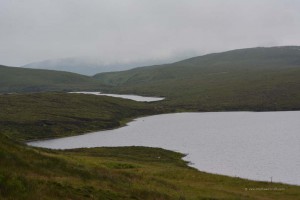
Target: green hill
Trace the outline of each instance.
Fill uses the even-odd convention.
[[[0,93],[21,92],[29,92],[52,91],[62,91],[77,90],[98,89],[103,86],[96,80],[90,77],[73,73],[49,70],[31,69],[24,68],[10,67],[0,65]]]
[[[243,49],[205,55],[170,64],[136,68],[128,71],[96,74],[94,77],[100,80],[103,84],[107,84],[114,87],[109,92],[130,93],[149,95],[162,96],[167,97],[166,104],[187,109],[208,111],[215,110],[291,110],[300,109],[300,47],[294,46],[289,46],[285,47],[255,48]]]

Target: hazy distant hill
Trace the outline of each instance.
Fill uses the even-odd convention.
[[[162,96],[167,97],[164,103],[177,109],[205,110],[209,111],[216,110],[289,110],[300,109],[300,47],[294,46],[288,47],[255,48],[235,50],[221,53],[217,53],[196,57],[170,64],[158,65],[146,67],[142,67],[120,72],[101,73],[91,77],[67,72],[19,68],[0,66],[0,92],[60,91],[81,90],[97,90],[121,93],[131,93],[147,95]]]
[[[0,65],[0,92],[4,93],[7,92],[26,92],[49,91],[78,90],[93,89],[97,89],[101,88],[102,84],[98,81],[90,77],[73,73],[67,72],[55,71],[49,70],[29,69],[25,68],[9,67]]]
[[[235,50],[221,53],[217,53],[196,57],[170,64],[152,66],[137,68],[122,72],[103,73],[93,76],[106,84],[114,86],[113,91],[117,92],[143,94],[164,96],[168,97],[171,104],[202,110],[219,109],[238,109],[257,108],[257,110],[272,109],[270,110],[283,109],[300,109],[300,47],[294,46],[288,47],[254,48]]]
[[[176,55],[176,56],[164,59],[150,59],[146,60],[128,61],[127,62],[123,61],[103,62],[99,58],[91,57],[92,58],[84,57],[75,57],[69,58],[53,59],[37,62],[27,64],[21,67],[39,69],[45,69],[63,71],[67,71],[81,74],[86,75],[94,75],[98,73],[104,72],[108,72],[121,71],[131,69],[135,67],[146,66],[157,64],[168,63],[184,59],[187,56],[183,55]]]
[[[48,60],[37,62],[27,64],[21,67],[40,69],[45,69],[62,71],[66,71],[87,75],[93,75],[97,73],[103,72],[120,71],[129,69],[134,67],[141,66],[141,65],[134,66],[118,64],[119,63],[111,64],[107,64],[81,58],[64,58],[60,59],[56,59]]]

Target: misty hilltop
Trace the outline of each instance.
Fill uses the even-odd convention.
[[[94,76],[86,76],[73,73],[49,70],[17,68],[0,66],[0,92],[27,92],[60,91],[96,91],[144,95],[149,96],[164,96],[168,105],[181,108],[204,111],[219,110],[294,110],[300,108],[300,98],[299,94],[300,86],[300,46],[282,46],[284,47],[255,48],[241,49],[195,57],[170,64],[155,65],[146,67],[140,67],[124,71],[100,73]]]
[[[42,61],[34,62],[21,66],[21,67],[37,69],[44,69],[71,72],[86,75],[94,75],[98,73],[107,72],[123,71],[137,67],[153,65],[178,61],[192,56],[182,55],[174,55],[173,57],[169,57],[157,59],[145,59],[125,61],[124,60],[120,61],[103,61],[99,58],[95,57],[72,57],[66,58],[50,59]]]

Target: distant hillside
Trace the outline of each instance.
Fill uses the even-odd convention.
[[[76,90],[95,89],[99,89],[103,86],[99,82],[90,77],[73,73],[48,70],[28,69],[24,68],[10,67],[0,65],[0,93],[17,92],[28,92],[51,91],[61,91]]]
[[[294,46],[287,47],[253,48],[236,50],[220,53],[215,53],[197,57],[170,64],[143,67],[121,72],[103,73],[94,76],[104,83],[115,87],[111,91],[116,92],[163,96],[168,97],[169,103],[178,106],[200,110],[272,110],[300,109],[300,47]]]
[[[51,70],[66,71],[86,75],[94,75],[98,73],[107,72],[121,71],[131,69],[136,67],[153,65],[155,64],[168,63],[184,59],[187,56],[183,55],[176,55],[173,57],[162,59],[148,59],[132,61],[119,61],[115,60],[110,62],[105,62],[100,59],[95,57],[72,57],[68,58],[52,59],[31,63],[27,64],[21,67],[39,69],[47,69]]]
[[[41,61],[27,64],[21,67],[40,69],[45,69],[63,71],[67,71],[85,75],[93,75],[97,73],[104,72],[120,71],[130,69],[134,67],[140,66],[142,65],[137,65],[132,66],[128,65],[123,65],[120,63],[111,64],[107,64],[90,60],[82,58],[78,58],[74,57],[76,58],[68,58],[54,59]]]

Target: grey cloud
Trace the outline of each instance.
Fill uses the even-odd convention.
[[[245,47],[286,45],[300,45],[300,0],[292,0],[190,0],[186,1],[178,0],[164,0],[158,1],[140,0],[12,0],[0,0],[0,63],[8,65],[21,65],[35,61],[55,58],[85,56],[98,58],[105,62],[132,62],[153,59],[162,60],[179,55],[194,56],[194,55]]]

